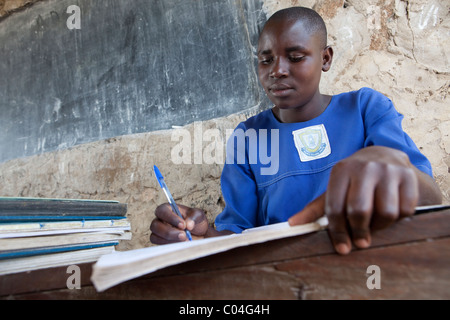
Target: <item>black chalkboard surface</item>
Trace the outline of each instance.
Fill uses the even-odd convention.
[[[258,33],[266,17],[262,9],[262,0],[101,0],[50,0],[37,3],[0,21],[0,152],[0,163],[12,159],[70,147],[75,145],[122,135],[166,129],[172,126],[223,116],[250,108],[261,103],[264,97],[258,83],[255,66],[255,50]],[[67,10],[72,4],[80,8],[80,29],[68,29],[67,20],[73,16]]]

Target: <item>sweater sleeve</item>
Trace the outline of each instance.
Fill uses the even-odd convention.
[[[240,233],[244,230],[256,226],[258,210],[258,198],[256,182],[249,165],[248,148],[248,139],[245,135],[245,127],[242,122],[236,129],[227,142],[227,149],[226,162],[221,177],[221,186],[222,192],[225,202],[225,207],[222,213],[217,216],[215,222],[216,229],[220,231],[225,230],[230,230],[236,233]]]
[[[365,88],[361,90],[360,101],[362,108],[362,116],[364,117],[365,137],[365,141],[364,146],[379,145],[389,147],[403,151],[409,156],[410,162],[420,170],[433,177],[431,165],[429,161],[419,150],[413,141],[403,129],[401,123],[404,116],[397,112],[391,100],[382,94],[372,89]]]

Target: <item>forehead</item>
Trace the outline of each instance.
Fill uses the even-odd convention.
[[[258,53],[265,51],[285,50],[286,48],[299,47],[312,50],[316,47],[319,47],[319,40],[317,35],[306,27],[304,21],[274,21],[265,26],[260,36],[258,43]]]

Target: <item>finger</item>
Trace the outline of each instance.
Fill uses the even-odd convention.
[[[375,191],[374,208],[374,212],[372,218],[371,224],[371,228],[375,230],[380,229],[386,228],[397,220],[399,216],[399,182],[395,175],[390,175],[389,178],[381,180]]]
[[[151,237],[155,238],[155,241],[159,241],[159,245],[161,242],[168,243],[183,241],[187,239],[186,233],[184,231],[174,227],[169,224],[155,218],[150,225],[150,230],[152,233]]]
[[[400,212],[399,217],[405,217],[413,215],[415,213],[415,209],[418,203],[419,195],[419,185],[417,177],[412,169],[408,169],[400,185],[399,190],[399,208]]]
[[[320,196],[307,205],[303,210],[290,217],[288,221],[289,225],[293,226],[294,225],[300,225],[313,222],[315,221],[324,215],[325,199],[325,193]]]
[[[209,224],[205,214],[204,211],[196,208],[190,208],[182,206],[183,208],[179,211],[183,210],[185,211],[186,221],[186,229],[190,230],[193,235],[198,235],[203,236],[206,232],[209,226]]]
[[[161,205],[156,208],[155,213],[156,217],[162,221],[166,222],[174,227],[184,230],[186,228],[186,224],[184,220],[175,213],[173,212],[171,207],[170,204],[166,203]],[[183,215],[186,211],[184,206],[179,206],[180,211],[181,214]]]
[[[196,225],[194,221],[195,220],[193,220],[189,218],[188,217],[185,221],[186,225],[186,229],[190,231],[192,231]]]
[[[150,235],[150,239],[151,243],[159,245],[161,245],[173,243],[180,242],[180,240],[169,240],[162,238],[157,235],[153,233]]]
[[[349,167],[341,162],[334,166],[331,172],[326,193],[325,200],[325,213],[328,217],[328,215],[341,214],[345,214],[345,204],[346,200],[347,192],[350,182],[350,174],[348,173]]]
[[[351,242],[350,238],[346,224],[346,219],[344,215],[331,215],[327,217],[329,222],[328,225],[328,232],[333,245],[335,249],[338,253],[343,255],[348,254],[351,250]]]
[[[353,242],[357,248],[365,248],[369,247],[371,242],[370,229],[370,224],[373,211],[374,192],[379,179],[377,169],[374,163],[369,162],[360,168],[357,175],[353,175],[348,190],[346,202],[346,211],[348,222],[351,232]]]
[[[177,204],[179,210],[184,219],[188,219],[187,218],[192,216],[196,209],[191,208],[181,204]]]
[[[351,242],[347,227],[345,204],[348,189],[350,181],[350,176],[348,173],[349,168],[341,163],[337,163],[331,172],[327,190],[325,194],[325,206],[324,210],[328,220],[328,233],[335,249],[340,254],[348,254],[351,250]]]

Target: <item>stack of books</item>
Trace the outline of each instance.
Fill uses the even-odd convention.
[[[116,246],[120,240],[131,240],[130,224],[126,217],[127,205],[116,201],[102,200],[29,198],[20,198],[0,197],[0,275],[15,273],[46,268],[69,265],[93,262],[97,261],[102,255],[114,252]]]

